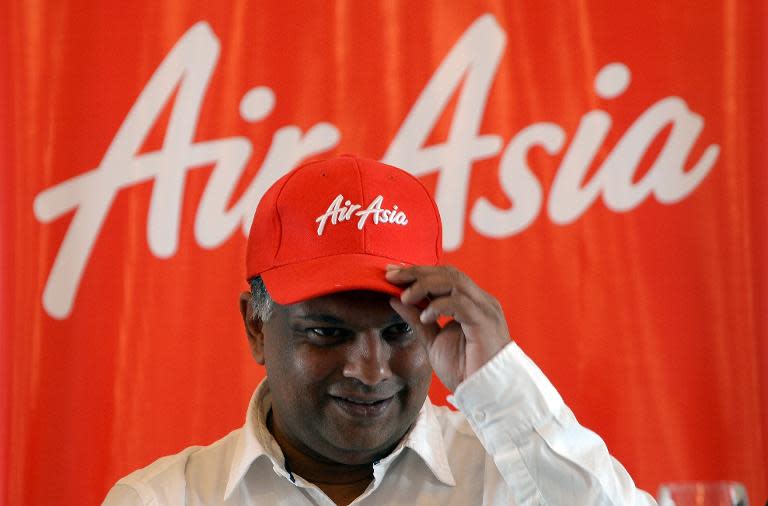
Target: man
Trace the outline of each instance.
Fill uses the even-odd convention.
[[[501,305],[460,271],[439,264],[442,250],[440,219],[435,203],[421,183],[405,172],[373,161],[346,156],[304,165],[286,175],[267,191],[258,206],[248,240],[247,273],[252,292],[240,295],[240,307],[253,356],[268,372],[250,402],[245,426],[207,447],[190,447],[119,480],[104,502],[109,505],[202,504],[250,505],[261,504],[380,504],[503,505],[654,504],[652,497],[637,489],[624,469],[608,453],[600,437],[580,426],[548,380],[510,339]],[[433,370],[449,389],[458,412],[434,406],[426,399]]]

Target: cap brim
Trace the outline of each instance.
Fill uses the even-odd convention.
[[[390,258],[361,254],[343,254],[318,258],[298,263],[280,266],[262,272],[261,276],[270,295],[275,302],[284,305],[295,303],[321,296],[345,291],[366,290],[387,293],[398,297],[402,292],[402,288],[385,280],[386,265],[391,264],[403,264]]]

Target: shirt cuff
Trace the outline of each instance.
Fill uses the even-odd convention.
[[[459,385],[452,396],[447,400],[463,413],[480,437],[489,452],[496,452],[498,445],[511,440],[517,440],[558,414],[565,407],[562,398],[543,373],[515,342],[510,342],[486,364]]]

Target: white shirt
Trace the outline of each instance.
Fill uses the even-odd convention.
[[[516,344],[510,343],[486,365],[462,383],[449,400],[460,412],[432,405],[427,398],[412,429],[390,455],[373,465],[374,480],[353,505],[568,505],[640,505],[657,504],[649,494],[637,489],[625,469],[610,456],[601,437],[580,425],[549,381]],[[262,382],[251,399],[244,426],[207,447],[191,447],[173,456],[163,458],[119,480],[102,503],[107,506],[214,505],[238,506],[253,505],[330,505],[334,504],[318,487],[285,470],[283,454],[264,423],[271,404],[267,382]]]

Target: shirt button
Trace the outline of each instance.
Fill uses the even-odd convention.
[[[486,413],[484,412],[485,411],[479,410],[475,413],[475,417],[478,422],[484,422],[486,419]]]

